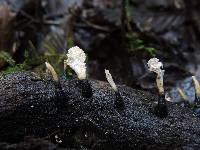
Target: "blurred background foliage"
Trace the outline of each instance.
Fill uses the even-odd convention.
[[[117,83],[139,88],[144,89],[155,89],[154,76],[147,71],[146,63],[149,58],[153,57],[157,57],[164,62],[165,72],[165,83],[166,87],[172,87],[180,80],[193,74],[198,76],[200,72],[199,62],[199,52],[200,46],[199,42],[200,24],[199,20],[200,16],[199,12],[200,2],[196,0],[193,1],[183,0],[121,0],[117,1],[113,0],[0,0],[0,67],[3,74],[11,72],[15,70],[30,70],[38,73],[45,72],[44,62],[49,61],[60,75],[63,71],[63,60],[66,59],[66,52],[72,46],[77,45],[87,52],[88,58],[87,64],[89,77],[100,80],[105,80],[104,72],[104,68],[109,69],[113,75]]]

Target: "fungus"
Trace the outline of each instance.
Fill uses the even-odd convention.
[[[86,78],[86,65],[85,61],[86,59],[86,55],[82,49],[81,49],[77,46],[76,46],[69,49],[67,55],[67,59],[68,60],[64,61],[64,68],[66,68],[66,64],[70,66],[75,72],[76,73],[79,80],[79,86],[81,87],[82,95],[83,97],[90,98],[92,95],[92,90],[91,86],[89,82]]]
[[[158,103],[155,108],[154,111],[154,112],[157,116],[162,118],[166,117],[168,113],[165,97],[165,95],[163,83],[164,70],[161,69],[163,66],[162,62],[159,62],[159,59],[155,58],[153,58],[149,60],[147,64],[148,64],[149,70],[149,71],[154,72],[157,74],[156,80],[157,86],[159,92],[159,96]]]
[[[67,60],[64,60],[64,70],[68,69],[67,68]]]
[[[59,80],[59,78],[56,72],[51,64],[47,62],[45,62],[46,67],[48,72],[50,72],[54,80],[54,81],[58,82]]]
[[[115,101],[115,107],[120,110],[123,110],[125,106],[124,102],[119,91],[118,90],[118,89],[114,81],[113,80],[112,76],[109,71],[110,70],[107,70],[105,69],[106,78],[109,83],[114,91],[115,93],[116,98]]]
[[[192,76],[193,83],[195,88],[195,99],[194,103],[197,105],[200,105],[200,86],[199,82],[196,78],[195,76]]]
[[[200,116],[200,86],[199,82],[196,78],[195,76],[192,76],[193,83],[195,88],[195,97],[193,109],[197,116]]]
[[[149,71],[154,72],[157,74],[156,82],[157,84],[158,89],[160,94],[163,94],[164,92],[163,82],[164,70],[161,69],[163,66],[162,62],[159,62],[159,59],[155,58],[153,58],[149,60],[147,64],[148,64],[149,70]]]
[[[85,59],[86,61],[86,56],[83,50],[81,49],[77,46],[76,46],[74,47],[73,47],[68,50],[67,57],[67,62],[66,60],[67,65],[69,65],[76,73],[79,79],[82,80],[86,79],[86,66]]]
[[[189,107],[190,105],[188,97],[186,95],[181,88],[178,87],[177,89],[182,101],[181,102],[181,106],[183,104],[184,107]]]
[[[47,62],[45,62],[46,68],[47,68],[47,72],[51,74],[53,78],[54,82],[55,80],[54,84],[57,90],[58,89],[57,93],[56,91],[56,96],[59,97],[61,97],[59,96],[64,94],[62,90],[62,88],[59,81],[60,81],[60,80],[55,70],[51,64]],[[60,104],[62,103],[57,103]],[[63,103],[62,104],[63,106]]]

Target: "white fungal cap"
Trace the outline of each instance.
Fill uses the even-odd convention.
[[[162,62],[159,62],[159,59],[155,58],[151,58],[148,62],[147,65],[148,63],[149,71],[150,71],[154,72],[158,74],[160,74],[161,70],[161,69],[163,66]]]
[[[75,71],[77,75],[80,80],[86,79],[86,66],[85,59],[86,61],[86,56],[83,50],[81,49],[77,46],[76,46],[74,47],[73,47],[68,50],[67,57],[68,57],[67,61],[67,65],[68,65]]]
[[[113,80],[112,76],[109,71],[110,70],[107,70],[105,69],[106,78],[109,83],[114,91],[117,91],[117,87],[114,81]]]

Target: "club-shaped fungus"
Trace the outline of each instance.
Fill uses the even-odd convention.
[[[199,82],[196,78],[195,76],[192,76],[193,83],[195,88],[195,94],[194,107],[193,106],[194,111],[197,116],[200,116],[200,86]]]
[[[190,105],[188,97],[186,95],[182,89],[178,87],[177,90],[181,98],[181,105],[184,107],[189,107]]]
[[[195,100],[194,101],[195,105],[196,105],[200,106],[200,86],[199,82],[196,78],[195,76],[192,76],[193,83],[195,88]]]
[[[106,78],[109,83],[114,91],[115,93],[116,98],[114,103],[116,104],[114,104],[117,109],[122,110],[124,109],[125,105],[123,99],[120,94],[120,92],[119,92],[117,87],[114,81],[113,80],[112,76],[109,71],[110,70],[107,70],[105,69]]]
[[[164,70],[161,69],[163,66],[162,62],[159,62],[159,59],[155,58],[153,58],[149,60],[147,64],[148,65],[149,71],[154,72],[157,74],[156,80],[157,88],[158,86],[159,96],[158,103],[155,108],[154,111],[154,112],[158,117],[163,118],[167,116],[168,115],[168,111],[165,98],[165,95],[163,83]]]
[[[92,97],[92,90],[91,86],[89,82],[86,78],[86,65],[85,61],[86,59],[86,55],[82,49],[81,49],[77,46],[76,46],[69,49],[67,55],[67,59],[64,63],[66,69],[66,64],[72,68],[75,72],[76,73],[79,80],[79,85],[81,89],[83,97],[88,98]]]
[[[54,80],[54,81],[58,82],[59,80],[59,78],[56,72],[51,64],[47,62],[45,62],[46,67],[48,72],[50,72]]]

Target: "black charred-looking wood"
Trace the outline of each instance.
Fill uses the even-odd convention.
[[[116,98],[114,104],[115,102],[115,105],[116,109],[121,110],[123,110],[125,107],[125,105],[122,97],[120,93],[119,92],[118,90],[116,93],[115,91],[115,94]]]
[[[199,149],[200,145],[200,118],[194,116],[192,109],[178,106],[171,103],[167,103],[169,112],[167,117],[163,119],[156,116],[152,110],[155,101],[157,101],[157,97],[151,94],[124,86],[117,86],[125,104],[125,109],[119,113],[116,109],[113,104],[116,98],[115,94],[108,84],[104,82],[90,80],[93,93],[93,98],[84,98],[77,83],[79,83],[78,79],[61,80],[60,85],[62,88],[62,94],[57,94],[59,91],[53,82],[46,82],[33,73],[22,72],[20,73],[12,73],[0,80],[0,142],[18,142],[23,141],[25,136],[32,136],[42,138],[51,136],[53,139],[57,134],[62,141],[62,146],[80,149],[81,147],[101,149]]]
[[[82,80],[79,80],[79,84],[82,94],[83,97],[88,98],[92,97],[92,95],[93,95],[91,86],[88,80],[86,79]]]
[[[158,103],[155,107],[154,111],[155,115],[161,118],[163,118],[167,117],[168,113],[168,110],[165,98],[165,94],[164,93],[159,95]]]
[[[63,150],[63,148],[59,148],[59,146],[48,141],[49,140],[41,139],[36,139],[33,137],[25,137],[24,140],[18,143],[10,144],[12,143],[0,143],[0,149],[3,150]]]

